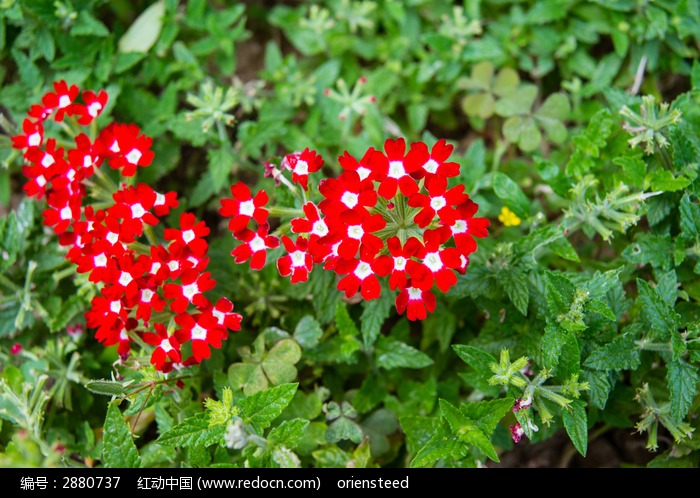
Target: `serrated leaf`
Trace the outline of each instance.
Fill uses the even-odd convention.
[[[608,371],[593,370],[589,369],[583,369],[583,380],[589,383],[589,390],[587,391],[590,404],[601,410],[605,408],[612,387],[610,381]]]
[[[441,399],[439,401],[441,415],[447,420],[453,434],[459,438],[462,442],[475,446],[485,454],[489,458],[494,461],[498,462],[499,460],[492,443],[487,435],[478,427],[474,421],[466,416],[453,405],[445,400]]]
[[[107,27],[100,21],[94,17],[86,10],[82,10],[78,15],[73,24],[70,33],[73,36],[86,36],[107,37],[110,33]]]
[[[109,468],[138,468],[140,465],[140,457],[137,449],[133,441],[132,435],[129,427],[124,420],[123,416],[116,402],[110,402],[104,424],[104,431],[102,455],[102,462],[104,467]]]
[[[506,175],[500,172],[495,172],[492,177],[492,183],[494,192],[505,204],[508,208],[512,210],[515,214],[524,219],[529,217],[530,208],[528,199],[517,184]]]
[[[487,436],[491,435],[500,421],[509,411],[512,407],[515,400],[512,398],[501,398],[492,400],[466,403],[462,403],[459,407],[459,411],[466,416],[475,421],[480,430]]]
[[[492,374],[491,367],[492,364],[499,364],[496,358],[490,354],[480,349],[466,345],[453,345],[452,347],[456,354],[466,363],[471,366],[483,377],[489,378]]]
[[[158,444],[171,447],[182,447],[209,446],[221,442],[226,429],[225,425],[210,426],[207,412],[200,412],[188,418],[165,432],[157,440]]]
[[[162,0],[158,0],[142,12],[120,39],[118,43],[119,52],[125,53],[130,52],[138,52],[147,53],[157,40],[163,25],[163,18],[165,11],[165,2]]]
[[[297,324],[293,336],[295,341],[304,349],[311,348],[317,345],[323,334],[321,327],[317,320],[312,315],[305,315]]]
[[[677,359],[667,365],[667,379],[670,397],[669,402],[670,413],[675,423],[679,423],[685,418],[689,411],[690,407],[697,392],[696,388],[700,380],[697,367],[688,363],[681,359]]]
[[[573,400],[567,408],[571,408],[562,410],[562,415],[564,426],[574,446],[582,456],[586,456],[588,441],[588,436],[587,415],[584,403],[580,400]]]
[[[635,341],[637,334],[635,330],[631,330],[616,337],[609,343],[593,351],[584,362],[585,366],[592,369],[605,371],[610,370],[636,370],[640,364],[640,350]]]
[[[568,313],[570,309],[571,304],[574,300],[575,288],[574,284],[564,275],[547,271],[546,273],[547,289],[547,303],[551,313],[555,316]]]
[[[433,361],[429,356],[417,349],[404,343],[390,337],[383,336],[377,341],[375,353],[377,366],[384,369],[403,368],[423,368],[432,365]]]
[[[90,380],[85,385],[86,389],[93,393],[111,396],[124,396],[126,392],[123,382],[104,380]]]
[[[298,387],[298,383],[283,384],[257,393],[240,401],[238,406],[240,410],[240,415],[243,420],[261,430],[267,428],[274,419],[278,417],[291,401]]]
[[[587,311],[599,314],[612,321],[615,321],[616,319],[615,315],[608,305],[604,301],[594,299],[589,301],[586,305],[586,309]]]
[[[507,294],[510,300],[522,315],[527,316],[529,300],[529,291],[525,274],[516,267],[499,272],[497,276],[500,284]]]
[[[410,464],[410,468],[424,467],[438,460],[442,459],[462,456],[466,454],[468,450],[467,445],[451,433],[447,422],[443,421],[438,427],[433,436],[417,453]]]
[[[406,439],[407,448],[410,453],[415,453],[427,444],[435,434],[439,425],[439,420],[435,417],[431,417],[412,415],[408,415],[400,418],[399,422]]]
[[[646,281],[641,279],[637,279],[637,285],[642,306],[642,314],[650,328],[651,336],[667,340],[676,333],[680,322],[680,316],[672,307],[665,303],[657,291]]]
[[[679,209],[681,218],[680,219],[680,224],[682,236],[687,240],[696,241],[700,238],[700,205],[697,203],[692,201],[687,193],[686,193],[681,200]]]
[[[294,448],[303,436],[305,431],[309,424],[308,420],[297,418],[284,421],[270,431],[267,436],[267,440],[271,443],[284,446],[290,449]]]
[[[658,169],[647,175],[647,178],[651,185],[651,189],[655,191],[674,192],[685,188],[691,183],[689,179],[681,175],[676,176],[670,171],[663,169]]]
[[[363,311],[361,317],[361,330],[364,344],[366,347],[374,344],[381,330],[382,325],[391,312],[393,305],[393,301],[389,292],[382,292],[379,298],[363,302]]]

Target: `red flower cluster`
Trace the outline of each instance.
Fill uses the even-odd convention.
[[[76,265],[78,273],[89,273],[89,281],[101,284],[100,295],[93,299],[91,308],[85,315],[88,327],[96,328],[96,338],[106,346],[116,345],[121,357],[126,359],[136,336],[154,347],[150,362],[166,373],[175,367],[197,363],[210,356],[210,347],[220,348],[229,330],[240,330],[241,315],[233,312],[233,304],[223,297],[214,304],[204,295],[216,285],[206,270],[208,263],[207,226],[190,213],[181,213],[179,229],[165,228],[164,235],[167,245],[146,245],[139,241],[147,230],[179,204],[175,192],[160,194],[144,183],[133,186],[124,184],[115,192],[102,192],[101,200],[111,195],[112,202],[99,210],[86,203],[88,195],[84,181],[94,175],[104,175],[98,169],[105,161],[124,176],[133,176],[138,166],[145,167],[152,163],[151,138],[144,136],[136,125],[110,124],[92,141],[85,133],[75,136],[76,147],[65,152],[52,137],[44,142],[44,121],[51,116],[59,122],[67,115],[76,117],[77,125],[86,125],[99,115],[108,100],[104,90],[98,94],[88,91],[82,93],[84,104],[75,103],[79,89],[60,81],[42,100],[42,105],[33,105],[23,127],[24,133],[13,138],[14,147],[24,151],[27,196],[47,197],[48,208],[43,211],[44,224],[53,228],[61,245],[68,248],[67,258]],[[165,326],[172,316],[178,327],[171,335]],[[184,359],[182,346],[190,342],[192,355]]]
[[[338,158],[343,171],[338,177],[321,180],[318,189],[323,198],[319,203],[309,202],[303,205],[304,217],[291,219],[291,231],[298,235],[295,241],[284,235],[282,241],[288,254],[276,261],[281,276],[291,276],[292,283],[306,281],[315,263],[340,275],[337,287],[349,298],[358,293],[366,300],[378,298],[381,292],[380,278],[387,277],[390,289],[398,292],[395,302],[397,311],[412,320],[423,319],[436,307],[434,288],[446,293],[457,281],[456,273],[464,273],[469,263],[469,256],[478,247],[473,237],[487,237],[488,219],[474,217],[478,207],[464,191],[464,185],[449,186],[449,179],[458,176],[460,169],[456,162],[447,162],[453,148],[442,139],[430,150],[423,142],[413,143],[407,151],[404,139],[386,140],[383,152],[370,148],[360,161],[346,152]],[[240,183],[231,189],[235,199],[222,201],[221,215],[232,217],[230,227],[237,238],[246,244],[234,248],[233,254],[239,264],[257,255],[253,268],[260,269],[265,261],[265,249],[277,246],[277,240],[267,235],[267,195],[263,190],[253,197],[248,187]],[[322,159],[313,151],[306,151],[285,156],[281,167],[292,170],[292,180],[307,190],[308,174],[322,168]],[[246,228],[251,217],[261,224],[256,235]]]

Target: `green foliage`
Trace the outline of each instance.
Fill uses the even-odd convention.
[[[135,467],[474,467],[500,460],[513,446],[507,430],[517,423],[534,447],[559,432],[582,456],[600,433],[616,431],[607,441],[625,441],[634,429],[646,436],[652,467],[697,467],[700,396],[700,138],[700,17],[697,0],[638,1],[481,0],[461,3],[334,0],[271,3],[156,0],[126,2],[9,0],[0,3],[0,400],[0,465],[6,467],[76,466]],[[212,279],[217,280],[216,296],[229,298],[243,316],[242,328],[202,365],[158,374],[137,346],[126,361],[94,340],[94,330],[73,334],[100,288],[74,269],[42,223],[46,200],[28,200],[22,191],[24,159],[8,138],[20,133],[25,111],[60,79],[91,89],[106,88],[111,98],[95,129],[115,120],[135,123],[152,138],[156,159],[137,179],[160,192],[176,191],[181,205],[171,216],[190,211],[208,222]],[[307,283],[292,286],[274,273],[279,251],[271,251],[260,273],[232,262],[233,241],[217,213],[228,187],[239,180],[269,195],[271,205],[287,212],[270,229],[285,233],[314,188],[296,198],[265,175],[264,163],[280,165],[283,155],[309,147],[325,157],[325,167],[311,182],[339,171],[335,158],[346,150],[354,155],[396,136],[431,144],[447,136],[461,170],[449,187],[462,183],[491,227],[448,295],[437,292],[436,311],[416,324],[397,314],[390,294],[360,304],[336,291],[336,275],[315,268]],[[505,224],[504,208],[520,220]]]

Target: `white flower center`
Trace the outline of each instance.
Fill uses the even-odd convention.
[[[106,267],[107,261],[107,257],[104,253],[96,255],[93,259],[95,268],[96,267]]]
[[[217,322],[219,325],[223,325],[225,318],[225,313],[216,309],[212,309],[212,313],[215,318],[216,316]]]
[[[128,273],[122,271],[118,281],[121,286],[125,287],[129,285],[133,280],[132,276]]]
[[[305,265],[306,253],[303,251],[298,250],[291,253],[290,254],[291,259],[293,268],[294,267],[304,267]]]
[[[127,332],[126,330],[122,330],[119,335],[120,341],[129,341],[129,337]]]
[[[132,149],[129,153],[127,153],[125,157],[129,163],[136,165],[142,156],[142,152],[140,150],[136,149]]]
[[[442,196],[437,196],[439,197],[435,197],[431,198],[430,205],[433,210],[438,211],[447,205],[447,203],[444,197]]]
[[[344,192],[341,198],[341,202],[350,209],[354,208],[358,203],[358,194],[357,194],[345,191],[347,192]]]
[[[38,146],[41,142],[41,135],[37,132],[35,132],[28,136],[28,145],[34,147]]]
[[[41,165],[45,168],[49,167],[55,163],[54,157],[50,154],[46,153],[42,159],[41,161]]]
[[[191,334],[191,339],[194,340],[206,340],[207,336],[207,330],[199,325],[200,324],[196,324],[192,329]]]
[[[196,283],[191,283],[193,284],[184,285],[182,288],[182,292],[184,296],[185,297],[190,301],[192,301],[193,297],[200,292]]]
[[[255,253],[261,251],[261,250],[265,250],[266,246],[264,239],[258,235],[255,235],[253,239],[248,243],[251,250],[251,252]]]
[[[40,188],[45,186],[48,183],[43,175],[38,175],[35,180],[37,184]]]
[[[178,269],[179,268],[179,264],[177,260],[173,260],[168,262],[168,268],[172,271],[174,271]]]
[[[116,139],[114,139],[112,144],[109,148],[109,150],[115,154],[120,152],[120,148]]]
[[[460,255],[460,268],[466,268],[467,264],[467,259],[464,255]]]
[[[364,179],[368,178],[371,173],[370,169],[363,166],[361,166],[355,171],[357,172],[359,176],[361,181],[366,180]]]
[[[335,257],[339,256],[338,250],[340,245],[342,241],[336,243],[331,246],[331,252],[330,256],[335,256]]]
[[[353,225],[349,227],[347,232],[349,237],[356,240],[361,240],[364,234],[364,231],[361,225]]]
[[[106,236],[107,241],[111,244],[114,245],[119,239],[119,235],[113,232],[108,232]]]
[[[364,262],[360,262],[354,271],[354,275],[361,281],[368,277],[369,275],[373,274],[371,267],[368,263]]]
[[[194,231],[191,229],[185,230],[182,234],[183,241],[187,244],[188,244],[196,238]]]
[[[61,95],[58,102],[58,108],[61,109],[66,107],[70,105],[71,104],[71,100],[69,96],[67,95]]]
[[[438,252],[434,252],[432,253],[428,253],[422,262],[434,273],[438,271],[443,268],[443,264],[441,260],[440,256]]]
[[[144,303],[150,303],[154,293],[152,290],[148,289],[142,289],[141,292],[141,301]]]
[[[136,219],[140,219],[146,212],[146,211],[140,203],[136,203],[131,206],[131,210],[132,218]]]
[[[406,175],[404,165],[402,161],[390,161],[389,166],[388,177],[396,179],[399,179]]]
[[[408,288],[409,300],[422,300],[422,295],[423,293],[421,289],[413,287],[409,287],[411,288]]]
[[[98,102],[94,102],[87,106],[87,107],[88,112],[93,118],[97,116],[102,109],[102,105]]]
[[[169,353],[170,351],[174,349],[170,343],[169,339],[163,339],[160,344],[160,348],[165,352],[165,354]]]
[[[94,163],[93,157],[88,154],[89,155],[85,155],[83,161],[83,167],[86,168],[87,168],[93,165]]]
[[[254,201],[252,200],[246,200],[248,201],[241,202],[239,205],[239,214],[251,217],[253,216],[255,209]]]
[[[318,237],[322,237],[328,234],[329,230],[324,220],[319,220],[313,223],[313,224],[311,233],[320,236]]]
[[[405,258],[401,256],[394,258],[394,270],[399,271],[401,271],[405,269],[407,262],[406,258]]]
[[[295,174],[302,175],[308,175],[308,164],[306,161],[302,160],[298,160],[293,170]]]
[[[165,205],[166,199],[165,195],[160,193],[156,193],[156,198],[154,204],[154,206],[158,206]]]
[[[154,275],[160,270],[161,266],[162,266],[160,262],[153,262],[150,271],[150,273]]]
[[[110,304],[110,311],[113,313],[117,314],[121,311],[122,307],[120,299],[115,301],[111,301]]]
[[[72,211],[70,207],[68,206],[64,206],[60,211],[60,215],[61,219],[66,220],[71,219],[72,217]]]
[[[437,171],[439,165],[434,159],[430,158],[423,166],[423,169],[427,172],[433,174]]]
[[[71,181],[73,181],[75,177],[76,173],[76,172],[73,168],[69,169],[66,175],[67,178]]]
[[[468,226],[466,220],[460,219],[458,219],[451,228],[452,233],[455,234],[465,233],[467,230]]]

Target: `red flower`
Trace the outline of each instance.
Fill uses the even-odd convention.
[[[96,241],[84,247],[81,254],[75,262],[78,266],[77,273],[85,273],[90,272],[89,281],[95,283],[107,281],[112,270],[116,269],[116,259],[113,258],[110,252],[111,248],[110,244],[105,240],[96,240]]]
[[[250,260],[250,267],[255,270],[260,270],[264,267],[266,260],[267,249],[279,247],[279,240],[277,237],[268,235],[269,225],[263,224],[258,227],[257,233],[247,228],[233,234],[235,238],[245,243],[243,243],[234,248],[231,254],[234,258],[235,263],[240,264]]]
[[[285,157],[288,166],[292,171],[292,181],[301,185],[304,190],[308,190],[308,175],[321,169],[323,165],[323,158],[315,152],[306,148],[300,155],[292,154]]]
[[[441,248],[440,244],[445,241],[440,239],[440,232],[436,230],[429,230],[424,233],[424,248],[418,256],[422,261],[422,266],[429,271],[417,272],[413,279],[413,285],[427,291],[436,283],[438,287],[442,292],[446,292],[457,282],[457,278],[453,269],[459,268],[462,264],[459,251],[454,248]]]
[[[297,237],[295,244],[288,236],[282,236],[282,243],[289,254],[278,259],[277,264],[278,271],[283,278],[291,275],[291,283],[294,284],[300,282],[304,282],[308,280],[308,275],[313,266],[313,261],[311,256],[308,252],[308,240],[301,236]]]
[[[377,199],[377,195],[373,183],[369,180],[361,181],[358,173],[351,171],[345,171],[336,179],[331,178],[323,180],[319,183],[319,191],[326,199],[319,204],[319,209],[327,216],[338,216],[348,210],[355,210],[362,214],[368,213],[367,209],[376,205]]]
[[[226,336],[226,331],[218,327],[211,317],[204,314],[192,315],[185,313],[175,317],[176,323],[182,328],[175,331],[175,338],[181,343],[192,340],[192,352],[197,364],[203,360],[210,357],[210,346],[218,349],[221,347],[222,341]]]
[[[386,222],[382,216],[378,214],[362,217],[355,211],[346,211],[340,217],[329,222],[330,234],[319,241],[322,243],[334,243],[340,240],[341,242],[338,248],[338,254],[345,259],[351,259],[355,257],[361,244],[365,246],[374,254],[382,248],[383,244],[382,240],[371,233],[382,229],[386,227]]]
[[[398,289],[403,290],[407,286],[408,275],[415,272],[414,268],[421,267],[418,263],[410,258],[417,255],[423,247],[419,240],[414,237],[410,237],[402,249],[399,237],[392,237],[387,240],[387,246],[391,255],[385,255],[379,256],[373,264],[373,268],[379,276],[383,276],[390,275],[389,285],[392,290]]]
[[[12,147],[20,150],[29,148],[38,147],[42,145],[44,134],[43,126],[41,122],[34,122],[26,118],[23,122],[23,134],[11,137],[13,143]]]
[[[127,299],[132,298],[139,294],[140,289],[137,280],[143,276],[145,269],[138,259],[135,259],[132,252],[127,252],[117,259],[117,268],[111,271],[109,278],[106,283],[110,284],[115,288],[115,292],[125,295]]]
[[[117,202],[109,210],[110,213],[126,220],[134,220],[152,225],[158,225],[158,219],[150,212],[156,199],[156,195],[154,190],[146,184],[139,184],[135,187],[131,186],[127,186],[113,194],[113,199]],[[135,233],[140,236],[143,230],[143,226],[139,222],[139,228]]]
[[[55,109],[56,113],[54,117],[55,121],[59,122],[62,121],[66,112],[72,115],[72,108],[73,102],[77,97],[80,89],[75,85],[68,86],[64,80],[53,83],[55,92],[49,92],[43,97],[42,102],[46,109]]]
[[[97,94],[89,90],[82,93],[82,95],[85,105],[75,105],[75,113],[79,115],[78,123],[84,126],[89,125],[92,121],[98,117],[106,105],[108,99],[108,95],[103,89]]]
[[[80,196],[71,195],[65,191],[58,191],[48,195],[48,202],[49,208],[45,209],[42,213],[45,225],[53,227],[55,233],[59,234],[67,230],[71,223],[80,218],[82,200]]]
[[[252,218],[258,223],[262,224],[266,223],[269,212],[261,207],[266,205],[268,201],[267,193],[263,190],[259,191],[253,198],[248,186],[241,181],[236,184],[231,186],[231,192],[234,199],[221,199],[221,207],[218,212],[223,216],[232,218],[229,222],[229,229],[234,233],[245,229]]]
[[[102,289],[100,296],[95,296],[92,300],[92,305],[90,310],[85,314],[87,326],[93,328],[99,327],[108,329],[113,327],[117,323],[123,324],[127,319],[128,311],[124,306],[121,297],[114,288],[106,287]]]
[[[415,222],[420,228],[424,228],[429,225],[437,214],[442,222],[449,225],[454,223],[458,215],[457,211],[453,206],[466,202],[469,199],[467,195],[463,193],[464,185],[459,185],[447,190],[447,178],[440,176],[431,176],[426,181],[426,189],[429,195],[418,193],[414,194],[408,201],[409,206],[422,209],[414,218]]]
[[[133,124],[112,124],[103,130],[98,138],[100,154],[109,158],[109,164],[111,168],[116,169],[122,168],[121,174],[126,177],[133,176],[136,172],[137,166],[145,167],[150,165],[154,157],[154,152],[150,150],[152,139],[140,133],[140,128]]]
[[[359,288],[363,299],[370,300],[378,298],[381,290],[379,282],[373,268],[375,261],[375,256],[368,248],[363,246],[359,260],[355,259],[342,259],[338,261],[335,271],[346,276],[339,281],[337,288],[344,291],[347,298],[349,298],[356,294]]]
[[[150,320],[152,311],[160,312],[164,309],[166,302],[156,293],[157,287],[156,280],[153,276],[149,278],[142,278],[138,280],[139,290],[138,294],[129,303],[131,308],[136,308],[136,318],[146,321]]]
[[[180,217],[180,222],[181,230],[169,228],[164,230],[164,239],[173,241],[170,247],[172,251],[181,246],[186,247],[194,254],[198,256],[204,256],[209,246],[203,238],[211,232],[204,221],[197,223],[195,215],[191,213],[182,213]]]
[[[478,205],[470,200],[468,200],[457,207],[458,213],[458,218],[448,227],[457,247],[461,253],[467,256],[477,250],[477,245],[473,237],[483,238],[488,236],[488,228],[490,224],[489,220],[485,218],[472,218],[478,209]]]
[[[327,224],[319,215],[318,207],[312,202],[307,202],[303,207],[304,214],[306,215],[306,218],[295,218],[291,220],[292,233],[309,233],[311,237],[319,238],[328,235],[329,230]]]
[[[454,177],[459,175],[460,167],[458,163],[454,162],[445,162],[449,157],[453,150],[453,146],[447,144],[445,139],[441,139],[435,144],[429,153],[426,143],[420,142],[412,143],[409,153],[410,161],[420,166],[413,171],[413,176],[418,179],[425,177],[431,177],[435,175],[443,177]]]
[[[361,160],[358,162],[356,158],[351,155],[346,151],[342,155],[337,158],[342,168],[347,171],[356,171],[361,181],[368,179],[371,180],[375,180],[375,175],[371,168],[371,158],[377,150],[371,147],[367,151]]]
[[[164,194],[159,193],[155,191],[156,197],[153,205],[153,209],[156,215],[160,217],[166,216],[170,211],[172,209],[178,207],[179,203],[177,199],[177,193],[172,191]]]
[[[370,162],[377,179],[381,182],[378,192],[378,194],[388,200],[394,197],[399,188],[404,196],[409,197],[417,192],[419,188],[416,182],[410,175],[419,167],[418,163],[406,161],[404,156],[406,146],[404,138],[400,138],[395,140],[388,139],[385,143],[384,148],[386,155],[380,152],[375,152],[371,157]]]
[[[395,303],[396,308],[399,314],[403,314],[407,309],[407,318],[412,321],[417,320],[422,320],[426,318],[428,312],[433,312],[436,306],[436,300],[434,294],[430,291],[414,287],[410,285],[400,292],[397,297]]]
[[[150,362],[155,366],[157,370],[162,370],[167,360],[173,363],[179,363],[181,360],[180,345],[175,336],[169,336],[165,326],[159,322],[154,325],[155,333],[143,333],[143,339],[145,343],[156,346],[151,356]]]
[[[102,161],[89,138],[84,134],[79,134],[75,139],[76,145],[76,149],[72,149],[68,151],[68,162],[73,168],[81,173],[81,178],[89,178],[93,173],[95,168],[100,166]]]
[[[222,328],[228,328],[226,329],[237,331],[241,329],[242,315],[233,312],[234,306],[232,302],[222,296],[217,302],[215,306],[205,311],[206,313],[210,313],[218,326]]]
[[[186,309],[189,303],[199,306],[206,306],[210,302],[204,297],[203,293],[210,290],[215,287],[216,282],[210,278],[210,273],[206,272],[201,274],[197,271],[192,269],[183,272],[180,276],[181,284],[166,284],[164,287],[164,296],[168,299],[174,299],[170,304],[170,308],[177,313],[183,313]]]

